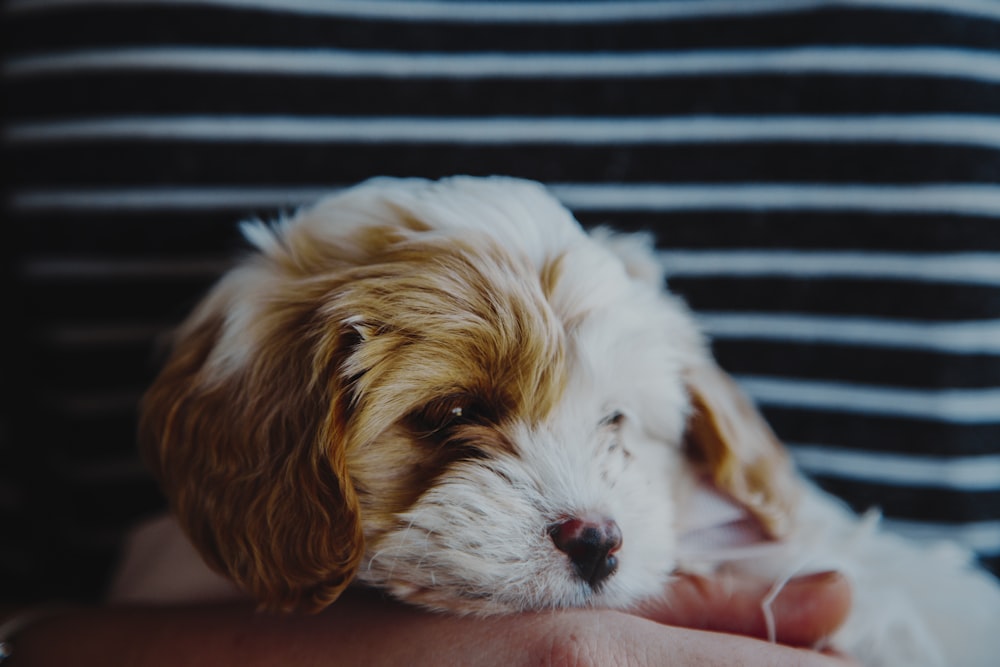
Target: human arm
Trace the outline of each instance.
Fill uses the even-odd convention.
[[[319,616],[261,615],[245,604],[144,607],[134,606],[106,607],[65,613],[39,622],[18,635],[12,667],[72,664],[116,666],[239,665],[243,667],[279,664],[306,667],[325,665],[528,665],[532,664],[599,665],[721,665],[725,664],[840,665],[837,658],[742,636],[668,626],[632,614],[605,610],[570,610],[479,619],[432,614],[395,603],[370,592],[352,591]],[[688,621],[707,629],[728,630],[742,610],[753,606],[760,589],[756,582],[734,579],[713,581],[683,579],[672,586],[672,605],[652,605],[641,612],[663,621]],[[844,594],[844,582],[830,581],[798,591],[791,585],[791,595],[812,594],[818,603],[804,616],[777,602],[778,627],[793,628],[805,622],[813,629],[839,622],[837,607]],[[738,628],[759,635],[761,625],[751,619]]]

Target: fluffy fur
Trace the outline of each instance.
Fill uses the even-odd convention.
[[[995,624],[1000,615],[1000,594],[991,579],[955,558],[880,534],[803,481],[757,413],[713,363],[686,307],[663,289],[663,276],[646,239],[597,230],[589,234],[540,185],[509,179],[454,178],[437,182],[379,179],[337,195],[274,226],[252,224],[244,232],[259,250],[223,278],[178,332],[173,353],[144,402],[140,442],[181,526],[207,563],[270,608],[318,610],[332,603],[352,580],[379,587],[408,602],[459,613],[489,614],[571,606],[627,607],[659,591],[677,569],[709,569],[724,560],[780,579],[802,570],[838,566],[856,580],[856,609],[836,641],[869,664],[976,664],[1000,654]],[[737,502],[775,542],[770,550],[686,555],[681,536],[705,479]],[[583,515],[616,521],[622,536],[612,575],[594,585],[580,576],[552,538],[553,525]]]

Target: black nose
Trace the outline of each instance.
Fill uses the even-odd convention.
[[[549,533],[556,547],[561,551],[568,555],[578,576],[596,590],[617,570],[618,560],[615,554],[622,546],[622,536],[620,528],[614,520],[602,517],[587,516],[582,518],[570,518],[549,526]]]

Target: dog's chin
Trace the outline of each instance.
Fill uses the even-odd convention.
[[[540,583],[536,594],[513,591],[503,594],[492,591],[480,593],[421,586],[402,582],[392,582],[387,589],[390,595],[403,602],[434,611],[459,615],[478,616],[482,617],[570,608],[631,609],[652,595],[648,590],[635,596],[622,592],[595,591],[585,584],[562,581],[549,585]]]
[[[659,595],[673,573],[668,567],[644,584],[635,581],[630,585],[613,582],[596,589],[562,572],[539,574],[533,586],[512,587],[509,582],[498,582],[492,589],[475,591],[462,588],[454,589],[432,585],[428,586],[397,581],[381,584],[395,599],[431,610],[461,615],[488,616],[571,608],[627,609],[636,607],[645,600]]]

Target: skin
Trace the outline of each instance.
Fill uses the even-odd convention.
[[[759,604],[770,588],[766,583],[730,574],[711,579],[687,577],[674,581],[664,599],[629,613],[605,610],[574,610],[534,613],[482,619],[428,613],[384,599],[372,592],[352,591],[321,614],[309,616],[260,614],[243,603],[192,607],[106,607],[68,612],[39,621],[17,636],[12,667],[57,665],[163,667],[290,665],[305,667],[336,665],[558,665],[567,667],[673,665],[851,665],[845,657],[760,640],[765,628]],[[828,574],[791,581],[774,603],[779,643],[813,646],[843,621],[850,604],[850,590],[843,576]]]

